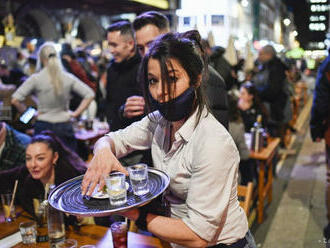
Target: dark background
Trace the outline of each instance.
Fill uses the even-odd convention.
[[[315,42],[317,41],[322,42],[325,40],[326,36],[327,30],[324,32],[320,32],[310,31],[308,26],[309,24],[309,17],[311,13],[307,0],[283,0],[284,2],[287,6],[289,11],[293,12],[294,16],[294,23],[296,26],[298,34],[297,39],[300,43],[303,48],[306,49],[308,48],[308,43],[313,41]],[[329,13],[321,12],[323,14],[327,15],[328,19],[329,17]],[[329,0],[328,0],[328,4],[329,4]]]

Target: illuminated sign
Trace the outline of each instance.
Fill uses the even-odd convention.
[[[169,2],[166,0],[130,0],[136,2],[137,2],[148,5],[156,7],[162,9],[169,9]]]
[[[326,21],[326,17],[325,15],[321,15],[317,16],[318,15],[313,15],[311,16],[310,17],[310,21],[313,22],[321,22]]]
[[[325,31],[326,29],[326,25],[323,23],[310,23],[309,26],[309,30],[314,31]]]
[[[310,6],[310,10],[313,12],[325,12],[329,10],[330,10],[330,6],[326,4],[313,4]]]
[[[310,3],[327,3],[327,0],[310,0]]]

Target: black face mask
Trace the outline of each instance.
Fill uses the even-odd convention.
[[[167,102],[165,102],[161,103],[157,101],[150,95],[151,102],[154,108],[158,110],[166,120],[171,121],[178,121],[183,119],[187,117],[191,112],[195,97],[195,91],[193,87],[190,87],[180,95],[177,97]]]

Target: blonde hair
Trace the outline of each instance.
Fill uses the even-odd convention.
[[[46,42],[39,48],[38,53],[37,69],[38,71],[45,67],[42,62],[42,61],[46,61],[48,62],[46,66],[46,68],[50,76],[55,92],[56,96],[61,94],[63,90],[62,75],[62,65],[57,52],[55,48],[55,44],[52,42]]]

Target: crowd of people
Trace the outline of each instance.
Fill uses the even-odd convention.
[[[11,96],[12,112],[21,114],[27,109],[26,98],[30,96],[35,99],[36,108],[33,138],[10,127],[16,122],[0,122],[0,177],[7,184],[1,184],[0,191],[12,186],[15,180],[19,179],[17,199],[22,207],[33,215],[31,202],[35,198],[45,194],[46,185],[53,184],[57,185],[75,176],[85,173],[82,188],[82,194],[91,194],[97,184],[104,185],[103,175],[115,170],[127,173],[125,166],[142,162],[166,172],[170,178],[170,185],[165,197],[170,203],[170,216],[161,216],[148,206],[120,213],[135,222],[139,228],[146,230],[177,247],[238,247],[251,248],[256,246],[249,230],[245,213],[239,206],[237,195],[237,185],[256,180],[257,167],[249,157],[250,151],[244,136],[254,126],[258,116],[262,116],[262,125],[270,136],[283,138],[287,128],[294,129],[289,123],[292,117],[291,102],[295,84],[305,79],[311,93],[314,87],[313,79],[305,67],[297,68],[296,63],[281,60],[272,46],[268,45],[260,49],[254,68],[244,72],[244,58],[236,65],[230,65],[223,55],[225,50],[220,47],[211,48],[196,30],[180,33],[172,33],[166,16],[158,12],[150,11],[137,16],[133,23],[122,21],[112,23],[106,31],[106,37],[112,57],[110,61],[101,56],[97,61],[82,48],[75,50],[67,43],[63,44],[59,54],[54,43],[48,41],[39,47],[36,56],[30,56],[23,68],[20,62],[10,69],[4,60],[0,64],[0,91],[8,88],[16,90]],[[98,140],[94,146],[93,157],[88,165],[80,158],[72,124],[73,120],[79,118],[86,110],[88,118],[99,118],[108,122],[111,132]],[[238,73],[243,73],[244,77],[238,77]]]

